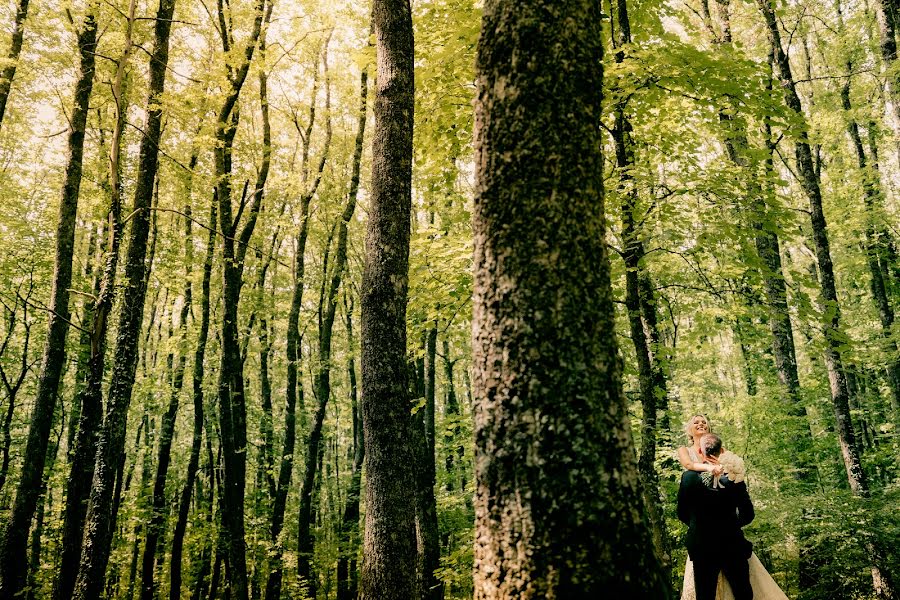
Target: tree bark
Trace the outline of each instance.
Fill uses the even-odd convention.
[[[81,556],[84,523],[94,470],[95,456],[103,412],[102,400],[110,313],[113,307],[122,229],[121,218],[121,207],[123,195],[121,183],[121,146],[128,106],[125,73],[132,47],[131,38],[136,4],[132,1],[129,9],[125,48],[117,63],[116,74],[112,89],[114,99],[115,121],[108,160],[109,168],[106,188],[110,204],[104,230],[107,236],[103,257],[103,268],[99,276],[99,287],[96,299],[90,308],[91,326],[88,336],[89,348],[84,383],[78,388],[74,402],[79,408],[79,417],[70,452],[63,523],[62,555],[54,590],[54,599],[64,600],[72,596]]]
[[[886,85],[887,95],[890,102],[893,114],[893,129],[895,137],[895,146],[900,150],[900,75],[897,71],[897,40],[896,21],[891,0],[876,0],[875,5],[876,13],[879,30],[879,46],[882,62],[882,68],[886,76]]]
[[[24,27],[30,0],[18,0],[12,30],[9,52],[7,56],[6,64],[0,73],[0,127],[4,117],[12,83],[17,69],[19,56],[23,45]]]
[[[53,286],[51,297],[47,340],[44,349],[34,406],[31,416],[20,479],[17,488],[13,510],[0,539],[0,600],[10,600],[21,592],[26,582],[27,567],[26,552],[28,533],[39,497],[43,478],[53,412],[57,401],[57,393],[66,354],[66,339],[69,323],[69,291],[72,279],[72,264],[77,208],[82,172],[82,160],[87,117],[94,76],[97,38],[96,5],[91,3],[78,36],[78,49],[80,61],[68,136],[68,157],[58,218]]]
[[[377,77],[374,110],[372,182],[361,297],[362,383],[362,407],[365,444],[366,494],[365,534],[360,598],[364,600],[418,600],[416,574],[415,499],[415,450],[411,443],[406,358],[406,322],[411,204],[412,143],[414,100],[414,47],[411,12],[409,0],[374,0],[372,13],[376,44]]]
[[[94,473],[87,513],[82,555],[73,596],[76,600],[89,600],[100,597],[108,561],[118,503],[115,499],[115,477],[123,457],[128,411],[134,382],[139,350],[138,346],[143,318],[149,265],[146,261],[151,220],[151,209],[157,172],[162,118],[161,105],[167,67],[174,0],[161,0],[154,25],[154,45],[150,60],[150,81],[146,111],[147,119],[140,145],[140,154],[125,267],[122,301],[120,309],[114,362],[104,423],[98,443]]]
[[[626,402],[621,389],[604,222],[601,139],[602,41],[600,4],[592,2],[568,2],[491,0],[486,2],[477,62],[475,135],[476,189],[473,222],[475,244],[473,346],[476,468],[475,599],[616,597],[661,600],[672,595],[656,555],[646,517]],[[559,128],[559,115],[566,115],[566,128]]]

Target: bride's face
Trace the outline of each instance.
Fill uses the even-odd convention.
[[[689,432],[692,437],[696,439],[698,437],[710,432],[707,420],[701,415],[697,415],[692,418],[689,428]]]

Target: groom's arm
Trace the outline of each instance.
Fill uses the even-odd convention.
[[[737,511],[739,526],[742,527],[752,522],[755,517],[755,513],[753,505],[744,482],[736,483]]]

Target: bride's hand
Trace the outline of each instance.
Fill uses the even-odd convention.
[[[706,457],[706,463],[712,467],[710,471],[713,475],[718,476],[722,475],[724,472],[724,466],[719,463],[718,457]]]

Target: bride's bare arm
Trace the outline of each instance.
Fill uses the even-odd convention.
[[[718,468],[717,464],[699,462],[695,462],[691,460],[687,447],[679,447],[678,454],[679,461],[685,470],[688,470],[700,472],[713,472]]]

